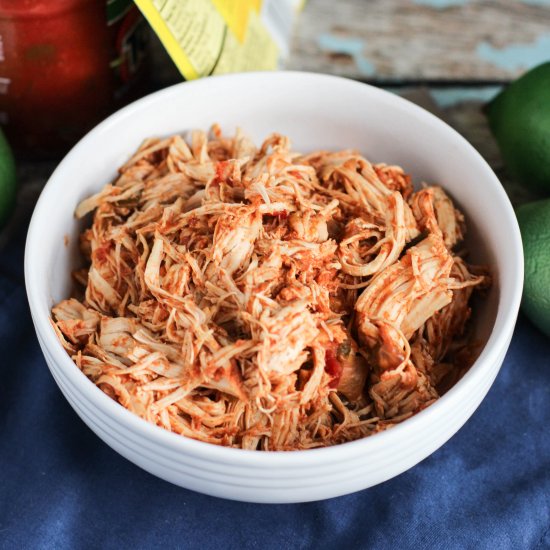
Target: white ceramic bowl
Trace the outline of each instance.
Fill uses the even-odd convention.
[[[357,82],[329,76],[292,72],[229,75],[180,84],[143,98],[108,118],[78,143],[55,170],[38,201],[29,229],[25,260],[25,276],[30,307],[40,345],[55,381],[77,413],[100,438],[129,460],[161,478],[190,489],[220,497],[257,502],[298,502],[329,498],[367,488],[404,472],[439,448],[463,425],[484,398],[501,366],[512,335],[521,296],[523,264],[520,236],[513,210],[496,176],[476,151],[449,126],[417,106],[391,94]],[[209,127],[215,121],[229,134],[239,125],[258,142],[273,130],[291,136],[295,150],[358,148],[371,160],[401,164],[417,181],[438,182],[448,190],[467,215],[471,259],[491,266],[496,279],[488,297],[476,311],[477,335],[485,344],[479,358],[459,383],[433,405],[394,428],[362,440],[316,450],[271,453],[224,448],[184,438],[147,423],[113,401],[83,375],[62,348],[48,320],[51,306],[71,293],[70,272],[78,256],[76,242],[80,228],[72,214],[78,202],[107,183],[144,138]],[[69,235],[69,246],[64,245],[64,237]]]

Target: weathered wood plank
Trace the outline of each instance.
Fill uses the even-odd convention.
[[[363,80],[405,81],[410,80],[506,81],[515,77],[526,69],[550,58],[550,0],[309,0],[295,30],[291,53],[288,63],[288,68],[336,74]]]

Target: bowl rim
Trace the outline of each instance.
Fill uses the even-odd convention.
[[[385,447],[390,449],[409,434],[426,430],[440,415],[458,405],[464,397],[475,391],[480,373],[496,362],[501,352],[508,344],[514,328],[520,304],[523,282],[523,256],[520,232],[512,206],[500,182],[488,164],[468,141],[455,130],[433,114],[413,103],[392,93],[358,81],[332,75],[295,71],[241,73],[217,76],[176,84],[148,95],[115,112],[87,133],[67,154],[58,165],[46,183],[36,204],[27,233],[24,263],[25,281],[30,310],[39,340],[48,350],[58,366],[78,393],[86,395],[91,404],[128,430],[168,449],[211,462],[258,468],[281,468],[304,467],[326,464],[345,455],[351,457],[379,451]],[[316,86],[329,86],[356,88],[390,109],[399,109],[407,111],[435,130],[446,133],[453,138],[461,152],[485,174],[484,185],[492,186],[494,203],[501,212],[503,225],[509,227],[512,238],[508,244],[511,248],[514,260],[509,280],[516,282],[508,289],[500,288],[496,316],[490,336],[476,361],[462,378],[448,392],[427,408],[392,428],[364,438],[334,446],[306,450],[261,452],[220,446],[188,438],[152,424],[131,412],[110,398],[81,372],[63,348],[50,324],[50,311],[43,304],[45,294],[41,290],[40,274],[33,266],[39,248],[42,229],[49,221],[47,205],[55,196],[61,186],[64,170],[69,161],[86,150],[87,144],[98,134],[108,133],[110,128],[142,109],[156,103],[170,103],[170,98],[182,93],[199,93],[202,88],[211,86],[214,79],[218,85],[237,80],[251,81],[263,78],[264,86],[272,79]]]

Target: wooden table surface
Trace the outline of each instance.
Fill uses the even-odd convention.
[[[286,67],[290,69],[328,73],[356,79],[385,88],[408,98],[438,115],[465,136],[487,160],[500,178],[513,201],[517,203],[530,198],[508,178],[495,143],[488,129],[481,107],[505,85],[528,69],[550,59],[550,0],[308,0],[297,22]],[[40,191],[57,163],[28,161],[18,163],[18,174],[20,186],[17,210],[10,223],[0,234],[0,246],[7,241],[18,226],[26,221]],[[151,47],[154,87],[160,88],[178,81],[180,77],[172,63],[158,42],[153,39]]]
[[[428,83],[459,85],[500,84],[516,77],[526,69],[550,58],[550,0],[308,0],[294,38],[289,68],[330,73],[381,84]]]

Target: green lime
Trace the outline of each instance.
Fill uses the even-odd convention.
[[[490,127],[497,141],[505,163],[513,176],[526,187],[539,194],[550,195],[550,61],[533,69],[511,84],[486,106],[486,111]]]
[[[516,213],[522,236],[525,262],[525,274],[522,307],[524,312],[541,331],[550,337],[550,199],[525,204],[516,209]]]
[[[12,152],[1,130],[0,131],[0,226],[6,222],[12,212],[15,204],[16,190],[15,164]]]

